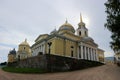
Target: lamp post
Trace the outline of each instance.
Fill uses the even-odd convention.
[[[51,72],[51,62],[50,53],[51,49],[50,48],[52,44],[52,42],[48,42],[48,49],[49,47],[48,56],[48,71]]]
[[[50,56],[50,48],[52,44],[52,42],[48,42],[49,52],[48,52]]]

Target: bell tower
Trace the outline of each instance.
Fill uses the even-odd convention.
[[[80,13],[80,23],[78,23],[77,34],[78,36],[83,37],[88,37],[88,30],[85,26],[85,24],[82,19],[82,15]]]

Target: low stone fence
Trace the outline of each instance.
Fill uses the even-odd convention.
[[[102,65],[104,64],[99,62],[93,61],[92,61],[81,59],[72,58],[59,56],[53,55],[50,56],[50,60],[49,57],[49,55],[46,55],[47,60],[48,62],[47,61],[48,65],[48,69],[50,65],[51,70],[53,71],[57,71],[61,70],[59,71],[72,70],[76,70],[85,68],[97,66]]]
[[[51,71],[64,71],[81,69],[95,66],[102,65],[102,63],[93,61],[86,60],[80,59],[79,60],[74,58],[65,57],[53,55],[43,54],[45,55],[40,55],[32,57],[18,61],[13,63],[12,65],[14,66],[24,68],[22,67],[26,68],[24,67],[29,68],[40,68],[45,69]]]
[[[46,68],[47,66],[46,56],[44,55],[38,55],[40,56],[29,57],[29,58],[18,61],[18,63],[17,67],[21,67],[34,68]]]

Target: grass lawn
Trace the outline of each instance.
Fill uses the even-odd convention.
[[[46,73],[48,71],[43,70],[45,69],[35,68],[21,68],[9,67],[3,67],[2,69],[5,71],[9,72],[20,73]]]

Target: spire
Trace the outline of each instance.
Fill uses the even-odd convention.
[[[27,39],[25,37],[25,42],[27,42]]]
[[[67,18],[66,19],[65,23],[68,23]]]
[[[80,22],[82,22],[82,16],[80,12]]]
[[[81,26],[85,27],[85,24],[82,19],[82,14],[80,12],[80,23],[79,21],[78,25]]]

